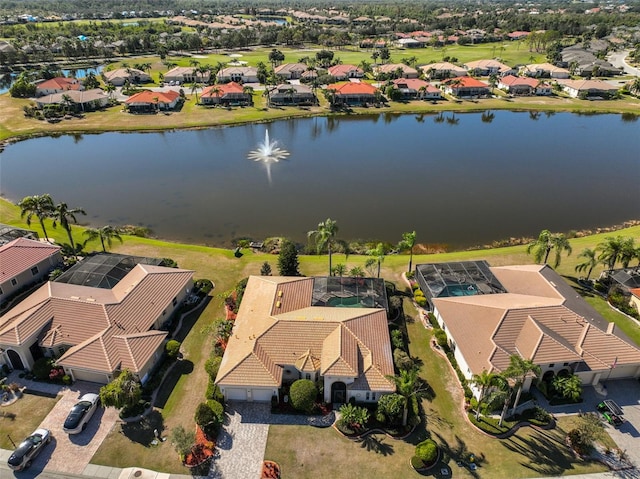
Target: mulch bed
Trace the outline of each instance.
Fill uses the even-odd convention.
[[[193,468],[201,465],[210,460],[214,453],[215,444],[213,440],[209,439],[199,426],[196,427],[196,441],[192,448],[191,452],[186,455],[184,463],[186,467]]]

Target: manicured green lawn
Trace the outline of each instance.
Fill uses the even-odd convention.
[[[11,450],[15,449],[8,436],[17,444],[34,431],[53,408],[59,399],[59,396],[55,398],[50,398],[38,396],[30,394],[24,394],[19,400],[10,405],[0,408],[0,412],[4,414],[0,418],[0,448]],[[3,416],[8,414],[15,415],[13,418]]]

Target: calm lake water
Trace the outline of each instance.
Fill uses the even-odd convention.
[[[527,113],[496,111],[490,124],[480,114],[408,115],[380,115],[352,118],[313,118],[226,128],[142,134],[113,133],[35,139],[11,145],[0,156],[0,194],[14,202],[28,195],[49,193],[58,201],[85,208],[89,215],[84,219],[93,226],[131,224],[148,226],[159,238],[212,245],[229,245],[232,238],[249,237],[257,240],[280,234],[304,243],[307,232],[328,217],[338,221],[340,238],[398,241],[403,231],[417,230],[419,242],[446,243],[453,247],[465,247],[514,236],[535,235],[542,229],[564,231],[610,225],[640,216],[640,121],[629,121],[618,115],[581,116],[565,113],[532,117]],[[284,160],[269,165],[246,158],[263,141],[267,128],[271,138],[291,154]]]

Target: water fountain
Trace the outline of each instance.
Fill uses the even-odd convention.
[[[252,151],[248,155],[248,159],[258,162],[261,162],[265,164],[267,168],[269,183],[271,183],[271,164],[276,163],[287,158],[290,154],[289,152],[277,146],[277,141],[270,141],[268,128],[265,132],[265,138],[263,142],[259,144],[257,149]]]

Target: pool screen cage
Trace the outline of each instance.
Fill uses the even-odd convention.
[[[487,261],[468,261],[464,262],[421,264],[416,266],[416,279],[418,283],[428,300],[441,297],[466,296],[481,294],[487,294],[506,293],[505,289],[491,271]]]
[[[161,266],[166,265],[163,259],[123,255],[111,253],[101,253],[95,255],[89,256],[80,261],[55,280],[56,282],[60,282],[106,289],[111,289],[123,278],[138,264],[143,264]]]
[[[346,277],[336,276],[328,277],[318,277],[314,278],[312,301],[312,306],[322,306],[331,307],[339,304],[356,303],[361,307],[374,308],[388,308],[384,279],[374,278]]]

